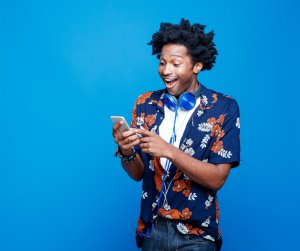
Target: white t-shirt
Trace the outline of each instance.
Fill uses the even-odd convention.
[[[201,97],[197,98],[195,106],[190,110],[189,111],[185,111],[180,108],[178,110],[175,127],[176,141],[172,144],[176,147],[179,148],[179,144],[187,124],[191,116],[195,110],[200,104],[200,98]],[[169,143],[172,136],[173,130],[173,126],[174,122],[175,112],[169,110],[167,106],[164,106],[164,110],[165,116],[159,128],[159,134],[165,141]],[[167,159],[165,158],[160,158],[160,162],[163,168],[166,169],[166,165]]]

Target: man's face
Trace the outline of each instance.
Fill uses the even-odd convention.
[[[163,46],[160,57],[160,61],[158,69],[159,74],[166,86],[168,93],[175,96],[179,96],[181,93],[189,91],[189,92],[193,92],[198,88],[197,79],[197,73],[202,69],[202,64],[200,63],[193,65],[191,57],[186,47],[182,45],[174,44],[167,44]]]

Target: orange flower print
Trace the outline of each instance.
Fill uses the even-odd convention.
[[[132,118],[131,127],[135,127],[137,124],[136,108],[136,105],[135,105],[132,112]]]
[[[161,100],[158,102],[158,106],[163,107],[164,105],[162,101]]]
[[[181,216],[182,220],[186,220],[190,218],[192,214],[192,212],[187,208],[186,208],[182,210]]]
[[[146,100],[151,96],[153,92],[149,92],[145,93],[139,96],[137,99],[136,103],[137,105],[145,103]]]
[[[137,232],[143,232],[143,231],[145,228],[145,226],[141,219],[139,217],[138,222]]]
[[[213,117],[209,119],[208,118],[207,122],[213,125],[215,125],[217,121],[215,117],[214,119]]]
[[[221,129],[220,125],[216,124],[217,125],[214,125],[211,131],[211,136],[217,136],[221,130]]]
[[[213,99],[212,103],[216,103],[218,101],[217,94],[214,94],[212,95]]]
[[[191,186],[190,181],[189,183],[184,191],[182,192],[185,197],[189,197],[189,196],[191,192]]]
[[[182,171],[179,171],[177,168],[176,174],[173,179],[175,180],[180,179],[178,178],[182,175]]]
[[[211,149],[214,153],[218,153],[218,152],[225,147],[223,147],[223,143],[220,139],[220,141],[215,142],[212,147]]]
[[[219,131],[219,132],[217,136],[217,141],[221,140],[220,139],[224,137],[224,134],[225,136],[224,130],[223,130]]]
[[[225,117],[225,115],[223,114],[221,114],[218,119],[217,122],[218,123],[221,125],[223,124]]]
[[[175,209],[167,210],[166,210],[162,208],[159,209],[159,214],[164,217],[166,218],[175,219],[180,219],[181,215],[179,211]]]
[[[155,122],[155,115],[153,115],[149,114],[145,119],[145,122],[149,125],[147,126],[152,126]]]
[[[185,224],[186,228],[187,226],[188,232],[189,234],[200,235],[205,233],[202,229],[191,226],[193,225]]]
[[[175,182],[173,187],[172,188],[173,191],[178,192],[182,191],[186,186],[186,184],[184,180],[176,180],[176,182]]]
[[[204,109],[202,103],[200,103],[199,108],[199,109],[203,111]]]
[[[211,134],[211,136],[216,136],[216,141],[219,141],[225,134],[223,129],[222,131],[220,125],[216,124],[212,129]]]
[[[216,136],[216,141],[219,141],[225,134],[221,127],[224,121],[224,119],[225,115],[221,114],[218,119],[212,118],[208,119],[208,121],[207,122],[213,125],[213,127],[211,131],[211,136]]]
[[[160,99],[159,101],[155,100],[150,100],[151,103],[157,103],[158,106],[163,107],[164,105],[162,101]]]

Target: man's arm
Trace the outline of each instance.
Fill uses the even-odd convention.
[[[211,189],[216,190],[220,189],[225,182],[228,176],[231,167],[231,163],[221,164],[214,164],[208,163],[198,160],[183,152],[179,149],[163,140],[160,136],[153,132],[143,129],[138,129],[138,133],[143,134],[143,136],[140,140],[140,146],[143,152],[145,152],[157,157],[164,157],[170,160],[177,168],[181,170],[187,175],[194,181],[201,185]]]
[[[174,146],[170,145],[169,149],[165,154],[168,159],[178,168],[184,172],[187,175],[194,181],[204,186],[214,190],[219,190],[224,184],[227,178],[231,168],[231,163],[219,164],[214,164],[208,163],[198,160],[183,152]]]
[[[122,121],[115,123],[113,127],[113,133],[114,141],[118,144],[120,153],[123,156],[130,156],[132,153],[132,148],[140,143],[139,137],[138,137],[137,133],[137,129],[131,128],[129,130],[122,133],[118,130],[120,126],[125,122]],[[121,162],[124,169],[133,180],[139,181],[143,178],[144,168],[143,162],[142,161],[138,154],[137,154],[135,159],[128,162],[122,161]]]
[[[121,161],[122,165],[124,169],[130,177],[136,181],[140,181],[143,178],[144,166],[142,161],[138,154],[137,154],[135,159],[133,161],[129,162],[127,162]]]

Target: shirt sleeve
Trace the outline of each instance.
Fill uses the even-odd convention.
[[[130,127],[134,128],[138,128],[138,126],[137,119],[139,115],[138,115],[139,113],[140,105],[136,103],[138,102],[136,101],[132,110],[132,119]],[[133,148],[135,148],[136,153],[140,155],[141,157],[141,150],[139,146],[140,145],[137,145]]]
[[[221,137],[215,137],[215,141],[211,149],[208,161],[210,163],[217,164],[228,163],[232,163],[232,167],[237,167],[240,162],[240,118],[239,107],[237,103],[234,99],[231,99],[226,112],[225,116],[224,121],[221,127]]]

